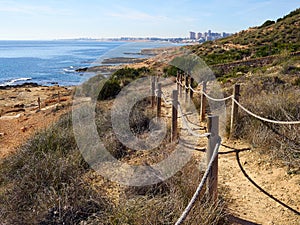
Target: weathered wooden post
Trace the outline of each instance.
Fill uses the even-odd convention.
[[[179,80],[180,76],[178,71],[177,70],[176,83],[178,92],[180,88]]]
[[[40,111],[41,109],[41,100],[39,96],[38,98],[38,107]]]
[[[236,135],[236,129],[238,114],[238,106],[233,100],[232,105],[231,119],[230,130],[230,138],[234,138]],[[238,102],[239,102],[240,92],[240,84],[235,84],[233,92],[233,98]]]
[[[207,157],[207,165],[208,165],[214,153],[215,148],[220,138],[219,135],[219,116],[215,116],[209,115],[208,118],[207,122],[208,128],[208,132],[211,133],[208,140]],[[212,200],[216,201],[218,196],[217,185],[218,187],[218,157],[216,157],[216,158],[213,162],[208,178],[207,183],[207,193]]]
[[[160,118],[161,116],[161,102],[162,92],[162,88],[161,90],[162,86],[161,83],[158,83],[157,86],[158,90],[157,88],[157,117]]]
[[[58,90],[58,104],[62,103],[61,102],[60,96],[60,92]]]
[[[178,137],[178,90],[173,90],[172,97],[172,117],[171,138],[172,142],[177,141]]]
[[[187,102],[189,94],[189,76],[190,75],[186,74],[185,79],[185,102]]]
[[[183,89],[182,84],[183,76],[181,72],[180,74],[180,79],[179,77],[180,84],[179,95],[182,100],[182,93]]]
[[[203,94],[206,93],[206,89],[207,85],[206,81],[203,81],[202,86],[201,100],[200,111],[200,118],[201,122],[204,122],[205,121],[206,113],[206,96]]]
[[[192,77],[190,77],[190,86],[192,87],[194,82],[194,78]],[[193,99],[193,95],[194,93],[191,89],[190,92],[190,97],[191,101]]]
[[[155,105],[155,79],[153,79],[151,85],[151,105],[153,109]]]

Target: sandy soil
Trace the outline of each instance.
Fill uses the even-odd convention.
[[[0,90],[0,145],[0,158],[5,157],[14,152],[18,146],[26,141],[32,135],[39,130],[49,126],[70,108],[72,97],[72,88],[58,87],[59,86],[51,87],[34,87],[30,85],[29,86],[15,87]],[[39,111],[38,98],[40,98],[41,109]]]

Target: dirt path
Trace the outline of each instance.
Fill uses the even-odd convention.
[[[241,219],[240,223],[234,224],[246,224],[287,225],[295,225],[300,224],[300,218],[299,214],[300,210],[300,175],[288,175],[286,168],[280,167],[269,159],[266,155],[260,155],[255,149],[249,150],[242,150],[250,148],[246,144],[240,141],[225,141],[224,145],[230,146],[236,149],[240,149],[240,152],[229,148],[222,147],[220,151],[228,154],[219,154],[219,182],[222,189],[225,189],[224,193],[228,208],[232,215]],[[242,171],[241,166],[245,172]]]
[[[240,140],[230,140],[224,138],[220,149],[219,160],[219,188],[221,193],[221,197],[225,199],[231,224],[240,225],[253,225],[257,224],[268,225],[300,225],[300,174],[288,174],[287,167],[278,166],[281,163],[271,161],[270,156],[258,154],[258,149],[251,148],[248,144]],[[195,157],[199,158],[201,163],[206,157],[204,152],[195,152]],[[163,104],[162,112],[166,116],[171,117],[170,109]],[[207,140],[203,139],[199,139],[199,149],[206,148]],[[181,120],[179,120],[179,127],[182,127]],[[172,93],[169,87],[166,91]],[[191,122],[197,123],[196,120]]]

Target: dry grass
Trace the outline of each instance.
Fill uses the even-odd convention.
[[[300,129],[299,125],[279,125],[258,120],[251,116],[241,111],[237,129],[240,137],[246,138],[255,147],[259,147],[263,153],[266,153],[270,155],[272,159],[280,159],[288,165],[299,167],[300,163],[300,144],[299,135]],[[286,88],[281,85],[276,88],[276,85],[270,84],[274,87],[264,87],[264,90],[259,90],[259,85],[250,85],[242,88],[245,90],[242,96],[242,104],[251,111],[265,118],[280,121],[300,121],[300,92],[291,87],[287,86]]]
[[[113,201],[107,193],[106,189],[110,187],[110,181],[106,181],[105,189],[96,188],[92,180],[85,179],[91,172],[91,170],[80,154],[73,135],[71,119],[70,115],[66,115],[55,125],[36,135],[23,146],[19,150],[16,154],[0,162],[0,215],[2,224],[83,224],[174,224],[186,206],[197,186],[202,174],[195,161],[190,162],[186,167],[172,178],[159,184],[139,189],[131,187],[124,187],[118,204]],[[110,147],[110,151],[123,161],[129,160],[135,157],[142,162],[147,161],[152,163],[165,157],[167,152],[172,150],[172,145],[168,145],[169,134],[161,146],[145,155],[138,154],[118,143],[112,133],[107,106],[103,107],[98,106],[96,121],[100,136],[104,140],[111,135],[105,146]],[[186,224],[225,224],[224,203],[209,204],[207,200],[201,199],[194,208],[192,213],[188,218]],[[133,111],[131,121],[132,131],[139,135],[149,131],[147,127],[152,116],[151,111],[147,111],[145,105],[150,103],[146,100],[136,107],[137,112]],[[139,109],[143,112],[138,113]]]
[[[88,166],[83,160],[78,150],[72,133],[70,116],[65,116],[54,126],[37,135],[29,141],[14,155],[4,160],[0,165],[0,169],[1,173],[0,178],[1,182],[0,205],[0,215],[2,224],[76,224],[86,219],[94,213],[101,211],[105,212],[110,205],[103,195],[92,190],[89,184],[85,183],[81,177],[88,170]]]

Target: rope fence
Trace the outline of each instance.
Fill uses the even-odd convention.
[[[218,155],[219,150],[221,143],[221,137],[215,147],[214,151],[206,170],[201,181],[194,194],[192,198],[187,206],[178,220],[175,224],[175,225],[179,225],[183,223],[190,212],[191,211],[200,195],[201,191],[202,191],[209,176],[209,174],[212,168],[213,164],[216,159]]]
[[[184,79],[183,80],[187,82],[187,83],[183,84],[182,82],[182,78],[183,77],[177,76],[176,81],[178,87],[181,87],[187,91],[187,92],[196,93],[201,95],[201,108],[200,113],[201,117],[201,121],[205,121],[206,107],[206,101],[209,100],[216,102],[222,102],[230,100],[232,100],[233,109],[232,110],[231,116],[230,133],[231,137],[234,137],[236,132],[235,129],[237,122],[238,112],[238,108],[242,109],[243,111],[257,119],[261,120],[262,121],[275,124],[288,125],[296,125],[300,124],[300,121],[282,121],[265,118],[256,114],[252,112],[241,104],[239,101],[240,91],[240,87],[238,84],[234,86],[234,94],[227,97],[221,98],[215,98],[206,93],[206,82],[202,82],[201,84],[203,88],[201,89],[203,90],[195,90],[192,86],[192,82],[188,82],[189,81],[188,76]],[[190,94],[191,97],[194,94]]]
[[[161,117],[161,100],[163,100],[166,106],[172,106],[172,115],[171,138],[172,142],[178,142],[178,119],[180,118],[182,122],[182,129],[186,129],[189,135],[198,138],[208,138],[208,145],[206,153],[207,157],[207,168],[192,198],[175,225],[179,225],[183,223],[194,206],[201,193],[206,183],[206,193],[211,200],[217,201],[218,164],[218,159],[219,149],[221,145],[221,138],[219,135],[219,116],[208,115],[206,108],[207,102],[209,100],[216,102],[224,102],[230,100],[232,101],[231,117],[230,124],[230,137],[233,138],[237,134],[235,129],[238,122],[238,110],[239,108],[251,116],[265,122],[284,125],[296,125],[300,124],[300,121],[279,121],[265,118],[250,111],[239,102],[240,94],[240,85],[236,84],[233,90],[233,94],[227,97],[221,98],[216,98],[211,96],[206,92],[207,82],[201,82],[202,90],[197,90],[192,87],[195,80],[188,76],[184,77],[178,74],[176,80],[177,90],[173,90],[172,95],[166,94],[167,92],[162,90],[162,83],[151,82],[152,104],[153,109],[156,104],[157,113],[157,117]],[[185,102],[190,101],[195,93],[200,94],[201,99],[200,104],[200,120],[201,122],[207,119],[207,132],[205,133],[195,132],[191,125],[201,127],[189,121],[187,114],[185,114],[182,106],[178,99],[184,97]]]
[[[193,135],[192,136],[200,138],[209,137],[210,133],[201,134],[194,132],[192,128],[190,127],[189,122],[184,114],[181,106],[179,102],[178,106],[181,117],[180,115],[181,119],[182,117],[183,127],[184,127],[188,130],[189,134]]]

